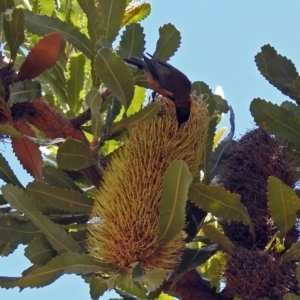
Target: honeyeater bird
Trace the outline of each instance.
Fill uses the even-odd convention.
[[[185,74],[180,71],[168,63],[159,59],[154,57],[147,53],[148,57],[143,55],[142,59],[138,57],[133,56],[127,59],[123,59],[129,64],[135,66],[140,69],[144,70],[150,87],[157,93],[161,94],[161,95],[170,99],[174,102],[176,109],[176,113],[177,119],[179,126],[188,120],[190,115],[191,97],[190,99],[191,87],[191,83]]]

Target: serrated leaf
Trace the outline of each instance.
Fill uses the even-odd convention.
[[[169,23],[168,23],[159,28],[159,38],[156,45],[156,49],[153,55],[155,57],[160,59],[164,61],[166,61],[175,54],[181,43],[181,37],[180,33],[176,28],[175,26]]]
[[[49,0],[45,1],[43,0],[39,0],[39,6],[40,10],[43,15],[51,16],[56,9],[56,8],[55,4],[53,0]]]
[[[299,116],[300,116],[300,107],[292,102],[290,101],[285,101],[283,102],[282,102],[280,106],[283,107],[289,111],[290,111]]]
[[[250,106],[250,111],[257,125],[266,130],[266,131],[292,143],[298,147],[300,147],[300,117],[292,112],[284,108],[270,102],[268,102],[259,98],[255,98],[252,102]]]
[[[22,221],[12,217],[8,216],[0,216],[0,238],[1,242],[12,244],[26,244],[34,238],[43,234],[40,229],[30,221]]]
[[[93,277],[89,283],[90,285],[90,295],[93,300],[95,300],[99,299],[99,297],[103,295],[108,288],[107,284],[102,280],[96,277]]]
[[[16,57],[18,49],[22,44],[24,40],[25,36],[24,35],[24,14],[22,9],[14,9],[12,13],[5,18],[3,18],[3,27],[6,39],[10,50],[11,56],[11,60],[14,61]]]
[[[105,156],[106,156],[114,151],[119,148],[120,142],[118,141],[113,139],[109,139],[111,140],[105,141],[105,142],[101,149],[103,152]]]
[[[11,143],[14,153],[26,171],[37,180],[42,180],[42,166],[43,162],[40,150],[38,145],[26,138],[19,138],[11,137]],[[26,123],[20,123],[16,125],[18,130],[24,134],[30,136],[34,134],[30,126]]]
[[[118,275],[117,285],[119,289],[116,290],[119,295],[126,299],[126,297],[132,297],[131,294],[139,298],[137,299],[146,299],[146,294],[147,290],[142,282],[137,280],[134,280],[133,276],[130,276]],[[122,288],[122,291],[118,290]],[[125,293],[121,292],[125,290]]]
[[[199,249],[190,249],[188,248],[184,251],[181,262],[177,268],[176,267],[175,273],[176,275],[183,274],[201,265],[205,262],[219,250],[220,250],[219,246],[217,244],[213,244]]]
[[[84,82],[84,73],[85,59],[84,55],[80,53],[75,53],[77,54],[70,55],[69,69],[70,77],[68,81],[67,82],[67,86],[66,88],[69,100],[68,103],[73,114],[76,114],[80,108],[80,93],[83,88]]]
[[[51,186],[41,182],[34,181],[29,183],[26,188],[26,192],[32,197],[35,204],[38,209],[42,204],[42,207],[46,206],[56,208],[63,211],[74,213],[89,213],[94,203],[92,199],[88,197],[84,194],[77,191],[65,189],[60,188]]]
[[[72,253],[68,253],[55,257],[50,262],[43,266],[32,271],[25,276],[20,278],[12,277],[13,278],[5,277],[0,277],[0,286],[5,288],[16,287],[42,287],[50,284],[61,276],[65,274],[74,274],[81,275],[94,273],[101,272],[106,273],[110,271],[115,270],[114,266],[107,263],[102,263],[97,261],[90,256],[86,254]]]
[[[25,60],[21,66],[18,75],[18,80],[22,81],[25,80],[30,80],[38,76],[45,71],[50,68],[54,66],[58,59],[62,50],[62,43],[63,43],[62,39],[61,34],[57,33],[53,33],[48,35],[39,40],[39,41],[33,48],[29,53]]]
[[[0,242],[0,255],[1,257],[10,255],[11,254],[17,249],[18,245],[19,244],[14,244],[4,243]]]
[[[166,270],[162,269],[153,269],[153,270],[147,273],[143,278],[143,282],[147,287],[148,291],[150,291],[150,292],[155,290],[162,285],[163,282],[165,277],[166,277]]]
[[[300,100],[294,88],[294,81],[299,75],[292,61],[281,55],[277,53],[277,52],[272,46],[268,45],[264,45],[261,49],[262,51],[258,53],[255,57],[255,61],[258,68],[261,74],[274,86],[278,89],[284,94],[297,101],[298,105],[300,102]]]
[[[27,30],[38,35],[42,36],[46,35],[50,33],[56,32],[60,33],[63,39],[69,42],[79,50],[83,52],[83,54],[89,58],[91,57],[91,51],[89,47],[90,43],[88,38],[83,34],[76,29],[72,27],[66,23],[56,18],[50,17],[43,15],[39,15],[35,14],[28,10],[24,10],[25,18],[25,26]]]
[[[296,241],[298,242],[292,244],[292,245],[282,256],[283,261],[285,261],[298,260],[300,256],[300,241]]]
[[[288,231],[295,225],[296,221],[296,213],[300,208],[300,204],[299,199],[294,190],[285,184],[280,180],[276,177],[270,176],[268,180],[268,205],[271,216],[274,222],[280,231],[279,235],[282,239]]]
[[[7,161],[4,156],[0,153],[0,177],[4,182],[13,184],[14,185],[18,185],[16,186],[22,187],[22,185],[16,176],[13,171],[10,167]]]
[[[25,214],[45,235],[47,239],[52,246],[58,253],[71,252],[82,252],[81,247],[72,239],[73,238],[57,225],[53,223],[40,213],[36,208],[32,202],[27,194],[21,189],[12,185],[8,184],[1,188],[4,196],[11,206],[15,208]]]
[[[210,119],[209,124],[205,146],[203,153],[204,171],[204,183],[209,184],[211,180],[210,175],[210,163],[212,152],[214,138],[217,125],[217,118],[213,117],[215,113],[216,107],[216,103],[212,92],[208,85],[203,82],[197,81],[192,83],[192,91],[197,97],[201,97],[205,100]]]
[[[216,107],[219,113],[227,113],[229,111],[229,107],[228,102],[219,95],[215,94],[214,95],[214,100],[216,104]]]
[[[16,128],[9,124],[0,124],[0,134],[3,135],[8,135],[10,136],[22,138],[23,136]]]
[[[98,136],[101,130],[102,124],[101,118],[100,109],[102,102],[102,98],[100,93],[98,89],[92,88],[87,94],[85,100],[86,103],[89,107],[91,111],[92,127],[92,131],[94,136]]]
[[[129,117],[125,118],[120,121],[113,124],[109,130],[109,134],[112,134],[124,129],[125,128],[129,128],[134,126],[139,123],[147,121],[154,117],[160,110],[160,104],[156,103],[150,103],[144,108],[143,108],[136,113],[129,116]]]
[[[163,293],[161,293],[157,299],[158,300],[175,300],[175,298],[167,294]]]
[[[145,50],[145,35],[143,31],[143,27],[138,23],[134,23],[127,26],[126,27],[122,34],[119,46],[119,48],[117,51],[118,55],[122,58],[128,58],[132,56],[142,57],[143,54]]]
[[[191,184],[188,195],[190,200],[199,207],[206,211],[210,212],[215,216],[219,218],[223,218],[227,220],[238,221],[242,222],[247,225],[251,225],[251,220],[246,208],[240,201],[241,196],[238,194],[231,193],[222,187],[220,186],[210,186],[199,183]]]
[[[220,142],[223,135],[227,129],[226,127],[221,127],[223,128],[220,128],[217,132],[214,137],[213,144],[213,151],[214,151],[216,147],[217,147]]]
[[[108,48],[103,48],[97,53],[95,60],[95,67],[96,75],[100,78],[115,97],[127,108],[130,104],[134,94],[134,84],[132,74],[129,68],[124,61]]]
[[[100,29],[100,35],[111,44],[114,40],[117,34],[121,27],[123,16],[125,12],[126,4],[126,0],[113,0],[109,1],[98,1],[98,9],[99,17],[102,22],[102,25]]]
[[[57,163],[60,168],[68,170],[74,170],[88,167],[96,164],[95,152],[88,147],[87,145],[80,141],[68,138],[59,148],[57,152]]]
[[[45,165],[42,170],[42,172],[43,178],[45,182],[51,185],[63,188],[74,190],[79,192],[83,192],[82,191],[70,177],[63,171],[54,167]]]
[[[26,102],[30,102],[31,100],[35,100],[40,99],[42,94],[41,91],[41,87],[40,83],[33,81],[21,81],[23,82],[18,82],[14,83],[9,86],[10,93],[10,97],[8,102],[8,106],[11,107],[15,104],[17,103]]]
[[[299,298],[300,297],[295,294],[289,293],[288,293],[283,296],[283,300],[298,300]]]
[[[142,87],[136,86],[135,87],[134,94],[134,98],[133,98],[131,103],[129,107],[126,112],[127,116],[129,116],[141,110],[143,104],[145,100],[146,94],[146,89]]]
[[[144,3],[136,2],[133,7],[131,7],[128,9],[126,11],[123,18],[122,23],[123,26],[127,25],[131,23],[136,23],[141,21],[147,17],[150,13],[151,11],[151,4],[148,2]]]
[[[234,249],[234,245],[227,236],[223,235],[218,229],[211,225],[204,225],[201,230],[204,232],[205,236],[211,240],[213,242],[219,244],[222,248],[228,252],[230,252]]]
[[[185,222],[185,210],[188,190],[191,182],[192,182],[192,177],[190,173],[187,165],[185,161],[179,160],[174,160],[169,166],[166,171],[164,175],[163,184],[163,190],[160,209],[160,216],[158,238],[158,243],[164,244],[170,241],[181,231],[184,226]]]
[[[47,240],[44,236],[40,236],[42,237],[33,238],[35,239],[31,240],[27,247],[25,249],[25,256],[29,259],[32,264],[37,265],[44,265],[50,261],[51,259],[57,255],[56,251],[55,251]]]

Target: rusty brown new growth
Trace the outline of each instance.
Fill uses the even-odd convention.
[[[143,269],[147,271],[157,268],[171,270],[179,261],[185,245],[182,234],[179,234],[167,244],[159,245],[157,240],[158,234],[158,226],[160,214],[160,201],[162,194],[163,175],[172,161],[180,159],[186,161],[193,176],[199,176],[199,167],[206,138],[208,125],[208,114],[205,106],[201,100],[193,101],[190,119],[178,129],[174,105],[169,99],[162,99],[162,112],[157,116],[147,122],[138,125],[130,131],[130,137],[123,137],[123,146],[112,155],[110,162],[104,173],[103,181],[99,189],[99,194],[90,216],[93,223],[89,226],[88,245],[88,251],[97,259],[111,262],[125,268],[129,274],[136,263],[140,263]]]

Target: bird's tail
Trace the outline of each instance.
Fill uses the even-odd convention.
[[[143,69],[144,68],[144,64],[145,64],[143,60],[135,56],[133,56],[129,58],[128,59],[124,58],[124,61],[129,64],[134,66],[140,69]]]

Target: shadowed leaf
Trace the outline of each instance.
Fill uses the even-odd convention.
[[[42,38],[33,48],[29,53],[24,62],[21,66],[18,75],[18,80],[22,81],[25,80],[30,80],[38,76],[46,70],[54,66],[58,59],[62,50],[62,39],[61,34],[57,33],[52,33]]]
[[[8,135],[10,136],[22,138],[23,136],[16,128],[11,125],[7,124],[0,124],[0,134],[3,135]]]
[[[17,249],[18,245],[19,244],[12,244],[0,242],[0,256],[7,256],[11,254]]]
[[[255,98],[252,102],[250,106],[250,110],[253,117],[257,125],[269,132],[269,133],[274,134],[279,137],[292,143],[298,147],[300,147],[300,116],[299,116],[288,110],[275,104],[266,101],[259,98]]]
[[[32,81],[21,81],[23,82],[18,82],[14,83],[9,86],[10,92],[10,97],[8,103],[7,103],[9,107],[12,107],[14,104],[24,102],[31,102],[29,101],[40,99],[42,94],[41,89],[41,87],[40,83]]]
[[[25,25],[28,30],[33,33],[43,36],[53,32],[60,33],[63,39],[66,40],[72,44],[79,50],[82,51],[89,59],[91,56],[91,51],[89,47],[90,43],[87,37],[76,29],[72,27],[64,22],[56,18],[50,17],[43,15],[39,15],[35,14],[28,10],[24,10],[25,18]]]
[[[283,107],[289,111],[293,112],[293,113],[298,115],[299,117],[300,115],[300,107],[294,103],[290,101],[285,101],[283,102],[282,102],[280,106]]]
[[[107,284],[103,281],[104,280],[96,277],[94,277],[90,280],[89,285],[90,283],[90,295],[93,300],[95,300],[99,299],[99,297],[103,295],[108,288]]]
[[[84,168],[96,164],[95,152],[88,147],[87,145],[80,141],[71,139],[68,138],[59,148],[57,152],[57,162],[59,167],[68,170],[74,170]]]
[[[22,187],[22,185],[10,167],[7,161],[4,156],[0,153],[0,177],[4,182],[9,183]]]
[[[300,256],[300,241],[295,242],[297,243],[292,244],[292,245],[282,256],[283,261],[285,261],[298,260]]]
[[[102,48],[98,53],[95,59],[95,67],[96,75],[104,82],[107,87],[118,100],[127,108],[130,104],[134,94],[134,86],[132,74],[130,70],[127,66],[124,61],[108,48]]]
[[[57,225],[53,223],[40,213],[35,206],[27,194],[23,190],[16,187],[8,184],[2,187],[2,192],[5,198],[9,203],[13,207],[22,212],[44,233],[47,239],[52,246],[58,253],[71,252],[77,251],[78,252],[82,251],[80,246],[73,240],[71,236]]]
[[[11,56],[11,60],[15,60],[19,47],[21,46],[24,40],[24,14],[22,9],[14,9],[11,15],[10,15],[5,18],[3,18],[3,27],[6,39],[7,42],[10,50]]]
[[[15,5],[14,0],[4,0],[0,1],[0,13],[5,12],[7,9],[15,7]]]

